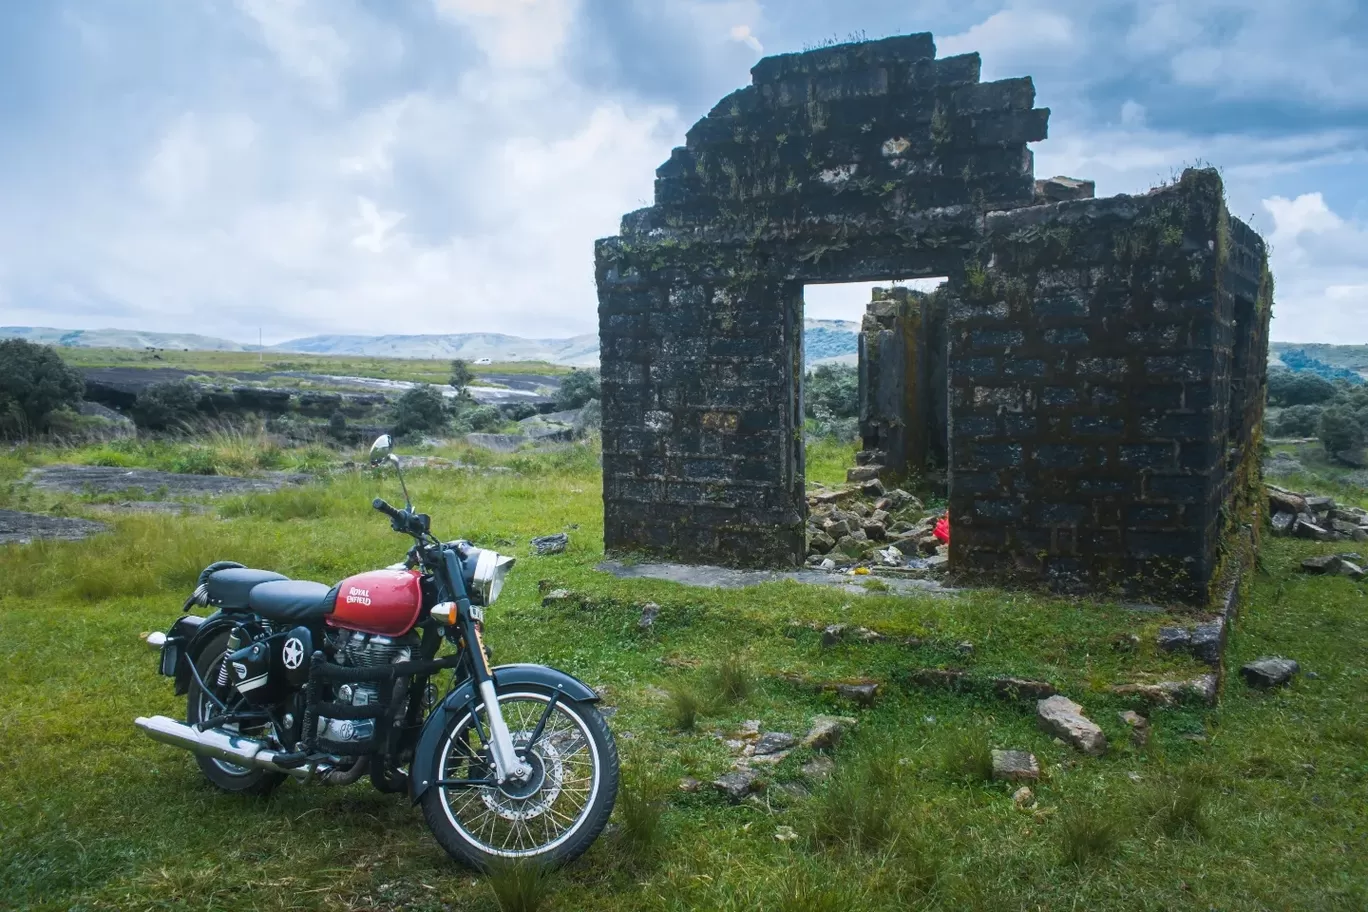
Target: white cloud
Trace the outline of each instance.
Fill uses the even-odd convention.
[[[332,25],[321,20],[326,14],[325,8],[315,8],[309,0],[237,0],[239,8],[254,20],[261,32],[264,41],[285,68],[311,87],[324,104],[332,105],[338,102],[341,92],[341,77],[352,53],[349,45]]]
[[[1269,238],[1277,290],[1274,314],[1275,338],[1291,341],[1357,342],[1368,338],[1368,261],[1363,256],[1368,247],[1368,225],[1344,218],[1332,211],[1319,191],[1290,198],[1276,196],[1263,200],[1263,206],[1275,224]]]
[[[1061,13],[1045,9],[1022,9],[1007,7],[961,33],[936,40],[939,55],[946,56],[978,51],[982,56],[986,79],[996,74],[1009,72],[1024,61],[1074,48],[1077,41],[1076,29],[1071,19]]]
[[[1146,108],[1133,100],[1127,100],[1122,105],[1120,112],[1120,121],[1122,126],[1129,129],[1135,129],[1144,128],[1146,121]]]
[[[753,34],[750,25],[741,24],[732,27],[730,34],[731,39],[746,44],[758,53],[763,53],[764,47],[757,37]]]
[[[491,65],[498,68],[545,70],[554,68],[559,62],[568,33],[578,8],[578,0],[434,0],[439,13],[471,34]]]

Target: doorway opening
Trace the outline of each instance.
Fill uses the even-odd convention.
[[[798,394],[807,451],[803,479],[828,485],[882,474],[894,479],[921,472],[930,464],[944,464],[948,380],[945,361],[944,308],[938,292],[946,278],[915,278],[853,283],[811,284],[803,287],[803,361]]]

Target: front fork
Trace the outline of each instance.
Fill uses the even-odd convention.
[[[490,731],[490,748],[494,763],[496,783],[502,784],[510,779],[525,781],[533,774],[531,766],[518,757],[507,725],[502,714],[481,636],[481,622],[475,619],[469,619],[464,622],[464,638],[471,655],[471,662],[480,695],[485,705]]]

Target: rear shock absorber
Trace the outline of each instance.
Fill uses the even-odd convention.
[[[218,671],[217,686],[221,689],[227,686],[229,682],[229,657],[243,646],[241,627],[234,627],[229,636],[224,654]]]

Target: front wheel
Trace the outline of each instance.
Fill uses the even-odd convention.
[[[443,734],[436,763],[437,782],[421,798],[425,818],[436,839],[456,861],[481,871],[500,861],[530,861],[551,866],[563,865],[579,857],[600,834],[612,811],[618,786],[619,762],[613,738],[602,716],[592,704],[569,700],[549,689],[523,686],[499,696],[499,704],[519,756],[533,767],[531,780],[500,785],[461,785],[462,780],[493,780],[494,770],[489,747],[480,734],[489,732],[483,703],[451,720]]]

